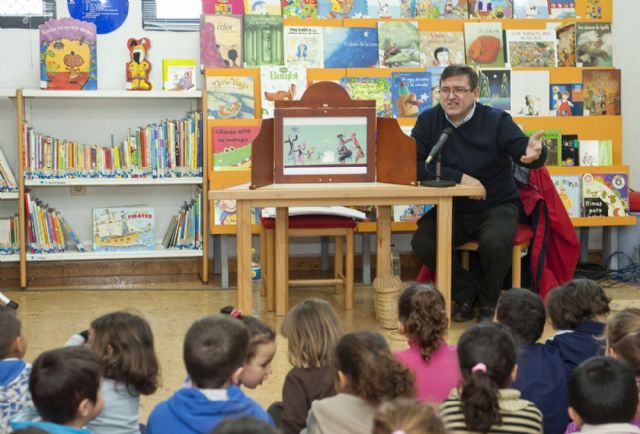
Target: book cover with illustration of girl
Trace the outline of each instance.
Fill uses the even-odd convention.
[[[284,26],[284,47],[285,65],[290,66],[303,66],[307,68],[323,68],[324,64],[323,47],[323,31],[322,27],[316,26]]]
[[[242,16],[218,15],[202,15],[200,27],[200,57],[201,71],[208,67],[219,67],[217,68],[231,67],[240,68],[243,64],[242,38],[243,34],[242,27]]]
[[[464,37],[463,32],[419,32],[420,59],[421,67],[425,68],[434,66],[445,67],[454,64],[465,64],[465,56]]]

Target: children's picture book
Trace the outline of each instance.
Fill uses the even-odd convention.
[[[576,67],[576,27],[574,23],[558,26],[556,32],[557,45],[558,67]]]
[[[244,0],[202,0],[202,14],[219,15],[241,15],[245,14],[245,7]]]
[[[244,0],[245,6],[245,15],[282,15],[281,0]]]
[[[433,106],[432,101],[431,77],[429,73],[421,72],[392,72],[392,96],[394,116],[407,118],[416,117],[423,111]]]
[[[376,67],[378,63],[378,33],[376,28],[362,27],[323,27],[324,51],[324,68],[363,68]]]
[[[581,186],[581,179],[579,175],[567,175],[565,176],[551,176],[551,178],[557,191],[561,201],[570,217],[581,217],[581,207],[582,203],[581,196],[582,191]]]
[[[512,116],[547,116],[549,111],[549,70],[537,71],[526,71],[518,70],[511,73],[511,112]]]
[[[155,250],[154,229],[154,209],[146,206],[124,206],[126,207],[94,208],[92,224],[93,232],[93,251],[148,250]]]
[[[578,136],[574,134],[562,134],[562,151],[561,155],[562,161],[562,166],[577,166],[579,163],[579,143]]]
[[[427,68],[433,66],[445,67],[454,64],[465,64],[465,58],[464,36],[463,32],[419,32],[420,61],[421,67]]]
[[[602,19],[604,9],[602,5],[601,0],[586,0],[585,10],[587,19],[598,20]]]
[[[550,17],[550,4],[549,0],[514,0],[514,18],[537,19],[545,19]]]
[[[469,0],[469,17],[473,18],[490,19],[494,19],[513,18],[513,0]]]
[[[386,77],[345,77],[341,79],[340,83],[347,91],[352,99],[357,100],[376,100],[376,117],[394,117],[393,109],[391,87],[391,79]]]
[[[71,18],[62,18],[60,19],[50,19],[39,26],[40,54],[40,88],[50,90],[97,90],[96,24]]]
[[[243,63],[242,38],[243,33],[242,28],[243,23],[242,16],[238,15],[234,16],[224,15],[202,15],[200,25],[200,57],[201,71],[208,67],[242,67]]]
[[[406,3],[410,0],[368,0],[367,7],[367,13],[369,18],[399,18],[403,17],[401,13],[402,7],[402,3]],[[408,16],[409,18],[413,16]]]
[[[554,31],[550,30],[505,30],[506,38],[508,61],[511,67],[555,67],[557,62],[556,43],[556,35]]]
[[[318,7],[317,0],[281,0],[282,15],[285,17],[292,17],[309,19],[318,17]]]
[[[323,68],[324,64],[323,29],[319,26],[284,26],[284,53],[286,66],[303,66],[307,68]]]
[[[438,105],[440,100],[440,79],[445,67],[427,67],[426,70],[428,74],[429,74],[431,78],[432,98],[432,106]]]
[[[584,217],[602,217],[625,216],[629,215],[629,192],[628,175],[620,173],[587,173],[582,176],[582,193]]]
[[[196,66],[196,61],[193,59],[163,59],[163,89],[166,91],[186,91],[195,90],[196,84],[196,75],[197,71]]]
[[[580,166],[603,166],[612,165],[612,140],[579,140],[579,144]]]
[[[306,68],[302,66],[264,66],[260,68],[261,70],[261,96],[262,118],[269,118],[274,116],[274,101],[288,101],[299,100],[306,90],[307,86]]]
[[[621,73],[619,69],[584,69],[582,72],[582,79],[584,94],[584,106],[583,115],[588,116],[615,115],[621,115]]]
[[[0,192],[14,192],[18,191],[18,185],[16,181],[15,177],[6,159],[2,150],[0,148]]]
[[[368,7],[367,0],[318,0],[318,17],[331,19],[354,18],[362,18],[368,16]]]
[[[582,83],[571,83],[569,84],[550,84],[550,115],[555,116],[583,116],[584,95]]]
[[[419,205],[393,205],[392,210],[392,221],[401,222],[417,222],[424,214],[432,209],[434,205],[426,204]]]
[[[544,135],[542,139],[543,143],[547,148],[546,166],[562,166],[562,148],[561,131],[557,129],[544,129]],[[526,130],[525,133],[529,137],[537,133],[537,130]]]
[[[480,90],[479,103],[507,111],[511,110],[511,70],[506,68],[496,68],[494,69],[482,69],[478,70],[478,86]]]
[[[251,143],[255,138],[259,132],[260,128],[256,126],[214,126],[211,131],[211,135],[213,147],[213,171],[239,171],[251,169]]]
[[[217,119],[256,119],[254,87],[253,77],[247,76],[226,77],[220,76],[216,77],[212,76],[207,76],[205,81],[207,93],[207,110],[208,118]]]
[[[550,0],[550,17],[556,19],[572,19],[576,18],[575,5],[575,0]]]
[[[586,67],[613,67],[613,58],[612,54],[613,41],[610,22],[580,22],[576,24],[576,58],[577,66]]]
[[[235,200],[214,200],[214,207],[213,211],[214,217],[214,225],[235,225],[237,222],[237,205]]]
[[[480,67],[488,68],[497,67],[501,68],[505,66],[504,56],[502,24],[499,22],[464,22],[464,35],[466,56],[467,64]]]
[[[420,67],[419,33],[417,21],[378,21],[378,35],[379,67],[408,67],[415,68]]]
[[[437,19],[465,19],[469,17],[469,0],[415,0],[414,9],[414,17],[418,18]]]
[[[284,65],[283,23],[283,17],[280,15],[273,15],[269,16],[261,15],[244,15],[244,59],[245,67],[253,67],[267,65]]]

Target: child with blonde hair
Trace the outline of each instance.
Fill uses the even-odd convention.
[[[333,363],[335,348],[343,332],[335,311],[329,303],[323,300],[313,298],[303,301],[292,308],[285,318],[281,328],[282,335],[288,339],[288,359],[293,367],[286,376],[282,390],[283,401],[272,404],[269,410],[279,429],[285,434],[297,434],[303,429],[312,401],[335,395],[335,368]]]
[[[448,326],[448,321],[445,306],[444,297],[434,286],[422,284],[415,284],[408,287],[403,291],[398,300],[398,309],[399,317],[398,326],[399,332],[407,338],[409,345],[408,349],[395,352],[395,356],[400,362],[414,373],[416,380],[417,399],[421,401],[439,403],[445,399],[453,388],[457,386],[460,380],[456,350],[455,346],[448,345],[445,339]]]
[[[338,394],[332,397],[319,400],[313,402],[307,418],[306,427],[300,434],[371,434],[373,427],[375,409],[381,402],[401,397],[413,398],[415,394],[413,375],[394,358],[384,337],[377,333],[365,331],[347,334],[341,338],[336,348],[337,388]]]
[[[388,401],[381,404],[376,411],[374,417],[374,425],[372,434],[445,434],[445,429],[442,421],[431,406],[427,405],[415,400],[406,398],[398,398],[392,401]]]

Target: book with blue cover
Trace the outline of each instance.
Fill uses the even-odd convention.
[[[366,27],[324,27],[323,37],[324,39],[324,68],[363,68],[376,67],[378,62],[378,34],[377,29]]]
[[[394,72],[392,75],[392,95],[394,114],[397,117],[416,117],[423,111],[432,107],[432,91],[431,78],[429,73],[421,72]]]
[[[479,90],[480,88],[479,102],[485,105],[507,111],[511,110],[511,70],[504,68],[497,68],[495,69],[480,69],[478,72]]]
[[[550,84],[550,115],[561,116],[582,116],[584,108],[584,100],[583,83],[565,83],[563,84],[557,83],[555,84]]]
[[[552,180],[560,198],[570,217],[581,217],[581,195],[582,191],[581,186],[581,180],[580,175],[567,175],[563,176],[551,176]]]

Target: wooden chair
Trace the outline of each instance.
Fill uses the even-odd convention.
[[[334,270],[334,277],[322,279],[291,279],[287,278],[287,286],[321,286],[330,285],[335,286],[335,292],[339,294],[345,291],[345,309],[352,309],[354,300],[354,241],[356,221],[347,217],[324,215],[301,215],[289,217],[288,237],[301,237],[330,236],[335,237]],[[261,253],[260,258],[263,277],[261,289],[261,294],[266,296],[267,311],[275,311],[275,278],[274,274],[275,266],[275,238],[274,234],[275,218],[261,218],[261,226],[260,239]],[[345,249],[346,258],[343,258],[343,239],[346,245]]]

